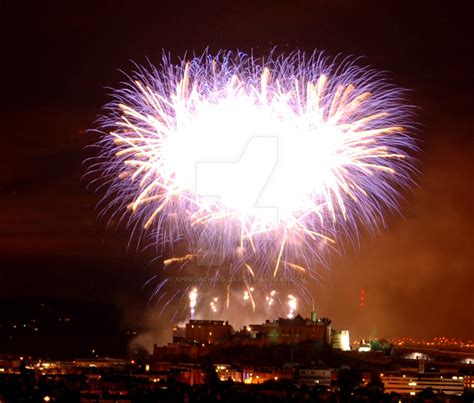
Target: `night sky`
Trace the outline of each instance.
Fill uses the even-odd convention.
[[[388,216],[388,227],[375,236],[363,237],[358,248],[348,248],[343,257],[334,256],[331,272],[323,274],[322,283],[313,286],[319,313],[331,317],[337,327],[368,335],[429,337],[446,335],[474,339],[473,207],[474,139],[472,40],[472,19],[460,2],[400,1],[290,0],[213,2],[32,1],[0,0],[0,81],[1,153],[0,190],[0,295],[39,296],[69,296],[117,304],[123,311],[125,320],[158,328],[169,325],[153,321],[154,303],[148,303],[152,290],[141,285],[161,269],[151,253],[127,246],[129,234],[123,227],[107,229],[107,220],[98,218],[97,203],[100,196],[87,188],[82,161],[91,154],[86,147],[98,139],[89,130],[107,99],[108,87],[116,87],[123,78],[118,69],[132,70],[131,60],[140,63],[160,61],[162,48],[180,57],[186,50],[251,49],[264,53],[276,45],[283,51],[323,49],[330,55],[363,55],[365,63],[389,72],[398,85],[411,89],[409,101],[418,107],[419,168],[418,187],[402,203],[401,214]],[[365,314],[359,311],[359,289],[366,289],[367,305]]]

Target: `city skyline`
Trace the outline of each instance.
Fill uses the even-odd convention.
[[[228,8],[217,3],[209,4],[210,14],[191,5],[182,8],[169,4],[161,8],[141,9],[131,18],[125,6],[84,2],[79,8],[67,8],[54,3],[28,6],[27,13],[11,1],[0,2],[2,38],[7,62],[0,67],[3,76],[2,120],[5,133],[2,143],[5,166],[1,178],[2,197],[0,295],[65,297],[69,296],[116,304],[122,310],[125,325],[148,327],[147,337],[161,338],[151,286],[143,286],[152,276],[162,276],[162,262],[154,251],[134,242],[129,246],[129,234],[123,226],[107,228],[106,220],[96,218],[99,195],[87,189],[82,161],[91,154],[87,147],[94,142],[94,120],[107,98],[105,87],[115,86],[123,78],[118,69],[130,69],[129,59],[142,63],[159,61],[162,49],[181,55],[187,49],[201,52],[208,46],[214,49],[251,49],[264,53],[275,46],[285,50],[319,48],[331,55],[362,55],[367,63],[391,73],[398,84],[411,90],[410,101],[419,108],[416,114],[419,155],[417,187],[405,195],[400,215],[388,215],[386,228],[376,235],[362,234],[360,239],[341,245],[345,253],[330,257],[330,271],[321,267],[321,280],[310,288],[321,314],[332,319],[337,328],[350,329],[352,334],[365,332],[378,337],[457,337],[473,340],[474,322],[469,320],[474,304],[471,294],[474,282],[473,253],[469,238],[473,222],[472,157],[472,84],[467,81],[472,72],[467,53],[468,21],[460,8],[405,2],[389,5],[369,1],[360,5],[300,1],[288,12],[284,3],[255,5],[243,1]],[[108,27],[105,21],[112,14],[118,22]],[[364,308],[360,306],[360,289],[365,289]],[[153,24],[154,14],[163,24]]]

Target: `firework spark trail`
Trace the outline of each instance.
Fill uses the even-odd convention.
[[[218,310],[217,303],[219,299],[218,297],[213,297],[209,305],[213,316],[215,314],[219,311]]]
[[[290,294],[289,296],[288,294],[288,300],[287,304],[289,308],[289,311],[287,316],[289,319],[293,319],[294,318],[294,314],[298,306],[298,302],[297,298]]]
[[[195,310],[197,303],[197,299],[198,293],[197,288],[193,288],[189,293],[189,301],[190,313],[191,319],[194,319],[195,314]]]
[[[114,92],[112,101],[100,122],[103,137],[99,145],[102,154],[91,170],[100,172],[107,193],[103,199],[112,218],[128,219],[135,230],[139,226],[155,236],[156,244],[174,243],[176,239],[186,239],[189,255],[167,258],[165,266],[181,263],[185,265],[195,256],[207,251],[216,251],[226,256],[239,256],[235,274],[243,271],[254,277],[267,272],[276,277],[281,269],[285,275],[289,269],[315,277],[315,262],[323,259],[324,252],[342,237],[356,237],[360,228],[373,229],[384,223],[384,210],[397,210],[400,191],[412,185],[413,160],[410,154],[416,147],[410,135],[412,108],[403,103],[404,91],[396,88],[375,70],[361,67],[346,59],[339,64],[316,52],[310,55],[300,52],[260,60],[242,53],[221,52],[215,55],[205,53],[174,65],[166,55],[159,69],[138,67],[121,89]],[[278,139],[278,159],[259,196],[264,206],[277,208],[277,219],[269,218],[267,209],[246,198],[268,157],[264,151],[251,161],[251,172],[219,182],[218,199],[198,193],[195,167],[202,162],[237,161],[254,138],[270,137]]]

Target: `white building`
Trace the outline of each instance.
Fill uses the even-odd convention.
[[[334,330],[333,328],[331,336],[331,342],[332,346],[334,349],[338,349],[344,351],[349,351],[351,350],[350,341],[349,330]]]

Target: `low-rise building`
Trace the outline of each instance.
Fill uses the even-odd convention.
[[[319,386],[323,386],[328,388],[331,386],[332,372],[334,372],[323,363],[319,363],[321,364],[311,367],[303,367],[297,369],[296,378],[297,383],[301,385],[305,385],[311,387]]]
[[[443,393],[447,395],[462,395],[465,385],[464,376],[460,375],[452,375],[437,373],[410,374],[392,373],[380,374],[380,378],[384,384],[385,392],[389,393],[393,392],[406,395],[414,395],[422,391],[427,388],[432,388],[435,393]]]
[[[222,381],[226,381],[230,380],[234,382],[243,382],[243,374],[241,369],[231,366],[233,365],[223,364],[217,364],[216,363],[215,368],[218,378]]]
[[[293,380],[294,374],[292,370],[288,370],[276,368],[250,368],[243,368],[243,382],[247,384],[259,384],[263,383],[267,381],[276,381],[286,379]]]

